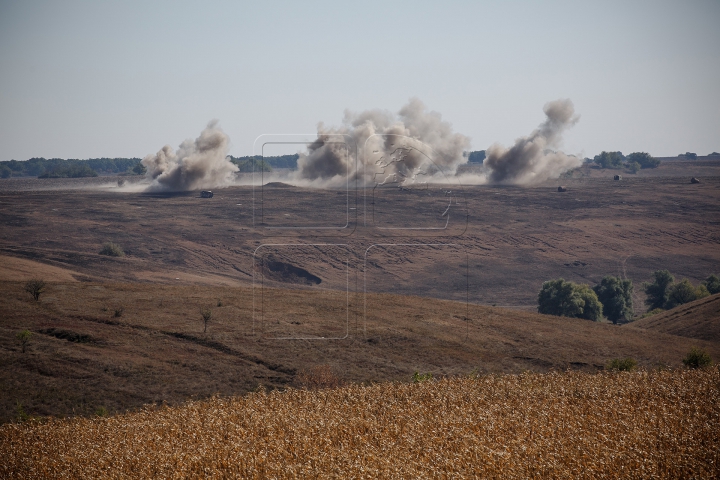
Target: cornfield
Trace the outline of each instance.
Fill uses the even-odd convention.
[[[0,425],[0,476],[6,478],[177,478],[196,477],[291,478],[295,477],[386,478],[484,477],[489,478],[717,478],[720,474],[720,369],[713,367],[702,370],[650,371],[591,374],[575,372],[450,378],[416,383],[386,383],[367,386],[347,385],[331,389],[262,391],[235,398],[216,397],[179,406],[148,406],[139,411],[110,417],[55,419]]]

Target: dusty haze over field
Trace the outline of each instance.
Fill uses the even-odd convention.
[[[396,115],[379,109],[356,113],[346,110],[342,127],[328,127],[322,122],[318,123],[317,139],[299,154],[297,171],[269,176],[300,186],[344,186],[349,178],[364,176],[366,182],[384,183],[390,181],[401,187],[408,187],[417,182],[448,182],[448,176],[454,176],[459,165],[467,163],[465,154],[470,147],[470,138],[453,130],[451,123],[443,120],[440,113],[428,110],[419,98],[411,98]],[[487,151],[488,157],[482,172],[462,175],[458,180],[466,184],[507,184],[522,185],[543,182],[581,165],[581,159],[548,148],[561,146],[563,132],[578,122],[572,101],[566,98],[546,103],[544,109],[547,119],[527,137],[519,137],[510,149],[494,143]],[[217,120],[212,120],[195,141],[189,139],[183,142],[175,152],[169,144],[155,154],[146,155],[141,162],[147,169],[148,191],[188,191],[204,188],[219,188],[246,183],[248,179],[237,179],[234,174],[239,170],[227,157],[230,139],[220,128]]]

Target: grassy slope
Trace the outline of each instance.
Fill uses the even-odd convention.
[[[720,344],[643,329],[623,327],[491,307],[473,306],[424,298],[369,294],[367,319],[363,318],[363,300],[351,295],[349,337],[338,341],[276,340],[264,338],[259,325],[253,326],[252,290],[245,288],[137,284],[51,283],[37,303],[23,290],[21,282],[0,282],[4,297],[0,310],[0,416],[3,423],[15,418],[18,401],[29,415],[93,414],[100,406],[112,413],[152,402],[180,403],[190,398],[203,398],[215,393],[230,395],[246,393],[262,385],[272,388],[296,385],[297,372],[328,364],[341,379],[357,383],[410,379],[414,371],[431,372],[436,376],[479,373],[563,370],[570,368],[596,371],[612,358],[631,356],[647,367],[659,365],[680,366],[683,355],[696,344],[708,350],[714,359],[720,358]],[[297,326],[303,332],[318,334],[334,329],[346,319],[345,295],[331,291],[275,290],[273,306],[280,312],[313,311],[314,324]],[[273,332],[272,328],[296,327],[288,317],[268,315],[265,332]],[[34,332],[28,351],[23,354],[13,335],[25,327]],[[71,334],[84,341],[75,342],[44,333],[51,327]],[[213,316],[206,335],[203,331],[200,308],[212,308]],[[114,310],[122,308],[122,316],[114,316]]]
[[[714,295],[675,308],[634,322],[627,327],[631,328],[639,328],[718,343],[720,339],[720,295]]]

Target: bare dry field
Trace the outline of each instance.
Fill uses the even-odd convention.
[[[400,224],[407,218],[421,218],[425,211],[448,204],[442,188],[428,193],[395,191],[373,201],[372,193],[271,187],[265,187],[262,205],[250,186],[219,189],[213,199],[200,199],[197,192],[164,195],[120,192],[116,187],[100,188],[100,179],[60,180],[0,179],[0,254],[70,270],[74,278],[81,281],[247,286],[253,283],[253,254],[260,245],[284,243],[326,243],[347,245],[350,275],[320,254],[293,254],[288,262],[323,280],[319,288],[362,290],[366,248],[374,244],[451,243],[466,254],[468,300],[472,303],[534,309],[541,282],[558,277],[594,285],[606,274],[623,275],[639,285],[658,269],[668,269],[679,278],[688,278],[696,283],[720,269],[720,161],[665,162],[659,168],[613,180],[614,171],[590,169],[573,173],[574,177],[535,187],[469,186],[453,189],[458,205],[446,231],[381,230],[374,226]],[[387,277],[385,281],[369,281],[369,290],[454,299],[463,288],[432,293],[439,269],[448,267],[440,251],[433,257],[407,246],[391,251],[400,263],[398,268],[382,264],[377,271]],[[128,255],[119,259],[98,255],[103,242],[119,243]],[[305,223],[325,226],[346,225],[344,229],[277,230],[268,226],[301,225]],[[689,184],[690,176],[700,176],[701,184]],[[568,186],[568,192],[556,192],[559,183]],[[642,298],[637,291],[636,305],[642,310]]]
[[[251,287],[192,286],[140,283],[50,283],[37,303],[23,290],[23,282],[0,282],[5,299],[0,304],[0,420],[7,422],[19,418],[18,404],[27,415],[50,416],[94,415],[97,411],[121,412],[150,403],[180,404],[190,398],[239,395],[262,387],[275,390],[300,385],[298,374],[326,364],[342,381],[360,384],[388,381],[410,381],[414,372],[431,373],[437,377],[492,373],[545,372],[571,369],[597,373],[613,358],[633,357],[645,368],[682,367],[681,359],[693,347],[705,348],[715,360],[720,358],[720,341],[704,337],[705,327],[694,337],[657,331],[655,325],[619,326],[508,309],[403,295],[376,294],[347,296],[344,291],[303,289],[269,290],[277,316],[267,317],[264,325],[254,313]],[[716,295],[683,307],[682,318],[717,325],[720,312]],[[277,339],[277,332],[285,328],[302,328],[305,334],[329,337],[339,329],[348,336],[335,340]],[[25,353],[13,336],[24,328],[34,333]],[[211,320],[205,333],[200,311],[211,308]]]
[[[453,190],[453,215],[446,230],[414,231],[373,228],[379,226],[405,226],[448,203],[447,190],[364,192],[304,189],[273,183],[261,190],[237,186],[217,191],[213,199],[201,199],[196,192],[173,194],[128,193],[113,187],[113,178],[39,180],[19,178],[0,180],[0,272],[2,282],[3,422],[14,418],[19,401],[28,413],[46,415],[92,414],[99,406],[114,412],[152,402],[178,403],[192,396],[244,393],[262,384],[272,388],[292,385],[298,370],[329,363],[344,380],[360,382],[407,379],[415,370],[451,375],[470,372],[512,372],[575,368],[597,370],[614,357],[633,356],[646,366],[675,365],[697,339],[716,357],[717,309],[690,315],[706,323],[683,336],[675,319],[662,329],[643,321],[630,333],[611,326],[533,315],[541,282],[558,277],[593,284],[609,273],[634,279],[636,312],[644,311],[639,284],[661,267],[697,282],[720,269],[720,161],[664,162],[661,167],[612,181],[613,171],[584,168],[573,173],[573,177],[537,187],[468,186]],[[22,289],[22,280],[40,277],[51,283],[37,304]],[[13,334],[26,327],[35,333],[29,354],[21,356]],[[98,255],[107,240],[121,245],[127,255],[121,258]],[[346,225],[343,229],[281,230],[268,227],[288,225]],[[214,316],[206,335],[202,332],[199,312],[210,307]],[[569,192],[557,193],[556,183],[566,184]],[[702,184],[689,184],[689,176],[700,176]],[[298,243],[325,244],[306,247],[285,245]]]
[[[261,391],[243,397],[210,399],[174,407],[150,407],[138,412],[105,418],[60,420],[0,425],[0,474],[5,478],[285,478],[308,477],[347,478],[621,478],[717,478],[720,473],[720,368],[701,370],[590,374],[578,372],[467,377],[417,383],[386,383],[370,386],[353,385],[330,390]]]

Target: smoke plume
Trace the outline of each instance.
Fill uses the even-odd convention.
[[[462,153],[470,147],[469,138],[453,131],[450,123],[443,121],[439,113],[427,110],[424,104],[417,98],[412,98],[396,115],[383,110],[370,110],[359,113],[346,111],[342,126],[338,128],[327,128],[322,123],[318,124],[318,138],[299,159],[296,179],[317,184],[331,185],[344,183],[347,176],[359,175],[361,170],[371,177],[381,174],[387,175],[393,172],[403,178],[412,178],[421,166],[430,163],[437,169],[453,173],[459,164],[467,162]],[[365,149],[365,155],[360,154],[360,159],[365,159],[366,165],[360,165],[353,154],[348,153],[347,144],[340,135],[348,136],[359,149]]]
[[[156,191],[186,191],[198,189],[206,189],[230,185],[235,177],[234,173],[238,171],[238,167],[226,159],[229,145],[229,137],[219,128],[217,120],[212,120],[195,140],[188,139],[181,144],[176,152],[168,144],[155,154],[147,155],[141,162],[147,169],[147,176],[152,182],[148,189]]]
[[[573,102],[567,98],[547,103],[544,108],[547,119],[535,130],[528,136],[519,138],[512,147],[508,148],[495,144],[488,148],[486,152],[485,167],[489,169],[488,179],[490,183],[515,184],[529,184],[541,182],[548,179],[557,177],[568,170],[577,167],[582,163],[579,158],[550,150],[561,143],[563,132],[577,123],[580,117],[575,115]]]

